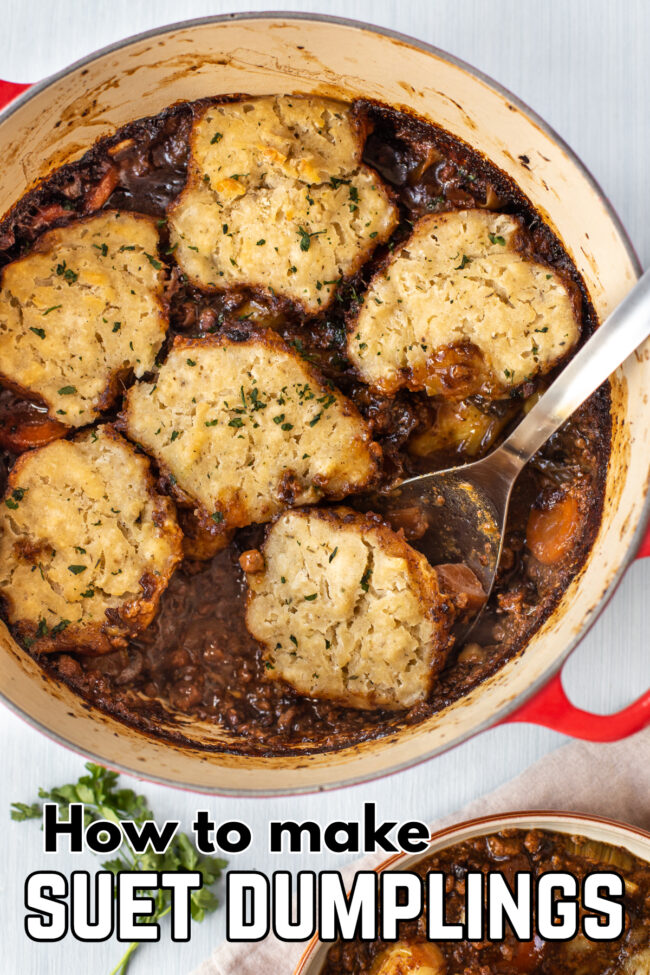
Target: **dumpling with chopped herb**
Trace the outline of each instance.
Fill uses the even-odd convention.
[[[191,157],[188,184],[169,210],[169,227],[176,260],[193,283],[201,287],[223,289],[248,285],[291,300],[313,315],[331,303],[338,280],[356,273],[378,244],[386,240],[398,222],[398,212],[380,175],[362,162],[363,131],[350,105],[320,97],[272,96],[208,105],[195,121],[191,136]]]
[[[447,975],[447,966],[444,956],[436,944],[428,941],[411,943],[406,941],[401,941],[396,943],[389,945],[375,957],[368,975]]]
[[[249,589],[245,624],[253,637],[263,645],[266,677],[287,681],[302,695],[330,699],[351,708],[406,709],[427,696],[451,644],[450,630],[457,609],[427,559],[377,517],[342,508],[305,509],[283,513],[270,527],[262,547],[241,556]]]
[[[137,214],[102,210],[99,214],[44,233],[28,254],[6,265],[2,272],[0,295],[0,382],[44,403],[52,417],[73,428],[89,424],[114,403],[121,390],[123,380],[131,374],[139,377],[152,368],[165,337],[168,323],[163,304],[164,270],[157,256],[158,234],[153,218]]]
[[[381,454],[367,424],[350,400],[326,380],[275,332],[243,324],[203,338],[178,337],[153,383],[137,383],[127,392],[123,423],[126,434],[153,456],[181,504],[194,506],[200,525],[216,539],[209,553],[226,544],[236,528],[267,521],[287,507],[315,502],[324,497],[338,499],[365,488],[374,478]]]
[[[60,440],[20,455],[9,476],[7,491],[0,504],[0,595],[17,638],[36,652],[67,650],[99,655],[121,647],[151,623],[160,598],[182,556],[181,535],[171,501],[156,491],[148,459],[107,425],[78,435],[74,440]]]
[[[549,371],[570,353],[580,336],[578,288],[552,268],[534,259],[534,244],[517,217],[480,210],[464,210],[426,216],[417,223],[410,238],[401,245],[372,280],[355,319],[349,322],[348,355],[363,381],[389,395],[401,387],[458,399],[478,393],[503,397],[523,383]]]

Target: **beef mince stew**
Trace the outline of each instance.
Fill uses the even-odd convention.
[[[322,975],[452,975],[462,972],[466,975],[518,975],[522,973],[581,975],[645,975],[650,969],[650,866],[624,849],[577,835],[572,836],[540,829],[526,830],[510,828],[456,844],[425,858],[411,869],[423,878],[435,871],[445,875],[445,921],[449,924],[463,923],[465,909],[466,875],[471,872],[500,872],[513,890],[518,872],[531,874],[534,879],[548,873],[564,872],[572,875],[581,883],[586,874],[597,872],[618,873],[624,880],[625,927],[622,938],[594,942],[581,933],[569,941],[544,940],[536,932],[530,941],[520,941],[506,924],[503,941],[427,941],[426,911],[418,921],[400,921],[397,942],[338,942],[329,950]]]
[[[603,387],[537,454],[516,483],[497,583],[470,643],[446,649],[445,664],[417,701],[404,708],[352,707],[332,696],[299,693],[285,680],[269,680],[269,659],[246,627],[246,570],[263,565],[265,526],[242,517],[242,508],[205,482],[199,496],[187,467],[188,433],[171,428],[163,450],[154,452],[131,434],[126,394],[136,383],[149,383],[152,408],[176,410],[156,389],[158,373],[173,352],[183,369],[195,365],[197,339],[257,351],[281,346],[287,363],[305,377],[299,402],[272,416],[271,433],[287,431],[317,382],[319,409],[309,414],[316,451],[326,452],[327,440],[315,441],[319,421],[332,402],[353,428],[366,465],[363,478],[322,478],[315,454],[301,484],[292,468],[281,472],[274,508],[350,502],[366,483],[376,486],[483,456],[510,431],[597,322],[582,280],[560,242],[516,186],[483,156],[436,126],[383,105],[363,101],[317,113],[321,127],[310,125],[310,99],[279,99],[259,118],[261,149],[238,126],[251,125],[260,102],[243,96],[177,104],[99,141],[80,159],[57,170],[17,202],[0,224],[0,259],[5,287],[11,268],[29,269],[28,258],[51,264],[50,299],[6,293],[6,315],[0,314],[0,482],[8,522],[22,499],[19,476],[11,474],[26,452],[94,431],[95,418],[149,457],[159,504],[172,502],[183,536],[184,557],[169,579],[150,625],[137,625],[122,604],[107,652],[65,642],[65,620],[34,619],[30,630],[13,625],[10,593],[4,592],[4,617],[15,636],[49,674],[64,681],[90,703],[147,732],[183,740],[183,723],[199,720],[222,726],[233,751],[258,754],[333,749],[387,734],[422,721],[481,683],[528,643],[584,562],[599,526],[610,440],[609,392]],[[417,367],[402,366],[388,384],[358,368],[366,343],[357,340],[366,298],[378,314],[391,276],[415,257],[408,249],[422,226],[436,245],[436,217],[464,242],[447,277],[431,272],[432,286],[446,288],[446,316],[459,337],[431,354],[422,341]],[[141,315],[168,317],[167,337],[147,346],[145,358],[122,340],[126,300],[94,266],[104,258],[123,263],[137,247],[88,237],[96,259],[77,267],[54,252],[81,222],[112,215],[139,214],[142,240],[156,228],[158,252],[137,244],[148,282]],[[21,355],[47,360],[47,341],[75,288],[84,286],[84,303],[69,339],[70,363],[85,350],[84,329],[96,329],[93,348],[113,364],[85,419],[66,415],[78,390],[67,374],[47,401],[29,368],[17,379],[7,367],[1,343],[10,315],[22,316]],[[479,305],[509,314],[513,303],[498,281],[525,273],[534,275],[534,302],[551,302],[548,320],[523,300],[531,346],[516,359],[526,373],[489,363],[490,348],[452,318],[454,294],[480,287]],[[241,389],[242,404],[225,403],[230,421],[206,415],[192,456],[204,457],[211,437],[253,426],[272,401],[260,386]],[[580,340],[556,334],[552,361],[544,353],[557,302]],[[299,148],[282,154],[262,141],[280,122]],[[92,586],[84,589],[83,541],[67,570],[78,576],[77,603],[93,596]],[[19,551],[35,572],[47,572],[41,545],[32,540]],[[467,252],[479,227],[486,253]],[[243,232],[257,221],[268,228],[248,240]],[[417,550],[417,527],[404,535]],[[201,500],[211,487],[213,509]]]

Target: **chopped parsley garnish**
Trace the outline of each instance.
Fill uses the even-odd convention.
[[[293,429],[293,424],[288,422],[286,422],[281,425],[281,429],[284,431],[288,431],[292,429]]]
[[[304,359],[309,360],[312,358],[309,352],[305,348],[303,343],[301,339],[297,338],[290,341],[289,344],[295,348],[296,350]]]
[[[307,601],[312,601],[316,600],[317,596],[317,592],[312,594],[304,596],[304,600]]]
[[[152,255],[146,252],[145,251],[145,256],[150,263],[156,270],[161,270],[162,266],[161,262]]]
[[[256,242],[257,246],[261,246],[265,245],[266,241],[263,237]]]
[[[10,497],[5,500],[6,506],[12,510],[17,509],[19,504],[23,499],[27,489],[25,488],[14,488]]]
[[[309,232],[299,225],[298,232],[300,239],[300,249],[303,251],[307,251],[310,249],[311,239],[326,232],[325,229],[315,232]]]
[[[63,277],[66,282],[70,285],[78,280],[78,273],[68,267],[65,260],[56,266],[56,274]]]
[[[61,387],[58,391],[58,395],[72,395],[77,393],[77,388],[71,384],[67,386]]]
[[[115,321],[113,325],[112,332],[114,333],[120,330],[121,326],[121,322],[120,322]]]
[[[72,574],[77,575],[83,573],[88,567],[84,565],[74,564],[68,566],[68,569]]]
[[[462,256],[461,262],[458,266],[454,267],[454,270],[461,270],[465,268],[471,262],[471,258],[464,254]]]
[[[108,245],[105,243],[100,244],[102,245],[94,244],[93,243],[93,247],[101,252],[102,256],[107,256],[108,252]]]
[[[336,556],[338,552],[338,546],[336,546],[330,555],[327,562],[331,563]]]
[[[46,335],[45,330],[41,328],[34,327],[30,327],[30,330],[42,339],[44,339]]]
[[[229,421],[228,425],[232,427],[238,428],[242,427],[244,422],[241,417],[235,417]]]
[[[360,582],[360,586],[363,591],[367,593],[369,591],[370,579],[372,575],[372,568],[368,567],[361,578]]]
[[[215,132],[215,133],[211,139],[210,142],[211,145],[215,144],[219,142],[220,142],[224,135],[220,132]]]
[[[196,361],[189,358],[187,358],[186,361],[187,365],[191,367],[197,366],[196,365]]]
[[[218,512],[214,512],[211,516],[212,520],[217,524],[219,524],[223,521],[223,517],[224,517],[222,513],[217,511]]]
[[[263,402],[259,399],[259,392],[258,388],[253,388],[250,393],[251,404],[251,408],[255,411],[266,409],[267,404]]]
[[[170,442],[174,442],[180,435],[180,432],[176,430],[173,430],[171,434],[170,441]]]
[[[58,305],[52,306],[47,309],[42,313],[44,317],[48,315],[52,311],[60,309],[63,306],[60,304]]]
[[[488,234],[490,240],[493,244],[497,244],[502,246],[506,246],[506,241],[504,237],[500,235],[496,235],[491,233]]]
[[[70,624],[72,622],[66,619],[62,619],[59,623],[52,627],[50,632],[52,635],[56,635],[66,629]]]

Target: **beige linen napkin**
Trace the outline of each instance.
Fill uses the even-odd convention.
[[[472,802],[459,812],[433,823],[431,829],[439,829],[467,819],[490,814],[531,809],[563,810],[601,816],[626,822],[650,830],[650,728],[632,737],[612,744],[571,743],[546,756],[517,778],[484,797]],[[191,975],[292,975],[307,943],[284,944],[269,936],[265,941],[254,944],[223,944]],[[373,855],[348,867],[343,873],[347,883],[360,867],[369,868],[381,862],[385,855]]]

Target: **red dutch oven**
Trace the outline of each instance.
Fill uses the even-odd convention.
[[[577,266],[601,320],[621,301],[640,273],[638,261],[616,215],[591,176],[561,139],[517,98],[470,67],[428,45],[386,30],[324,16],[274,13],[224,16],[169,26],[120,42],[33,86],[0,82],[0,151],[3,161],[0,213],[4,213],[29,187],[57,166],[79,157],[94,141],[137,117],[155,114],[173,102],[219,93],[309,93],[345,99],[370,97],[419,114],[472,145],[515,180],[560,238]],[[332,752],[264,757],[235,754],[227,730],[185,718],[182,730],[189,742],[183,745],[155,738],[92,708],[64,686],[47,677],[0,624],[1,691],[7,704],[54,739],[115,768],[181,787],[223,794],[264,794],[311,791],[368,779],[420,762],[499,722],[533,722],[579,738],[608,742],[632,734],[650,723],[650,691],[615,715],[596,715],[574,708],[563,690],[561,665],[608,601],[632,558],[650,555],[647,490],[650,482],[650,346],[645,345],[612,378],[612,445],[601,528],[589,557],[555,609],[523,651],[480,686],[420,724],[378,740]]]

